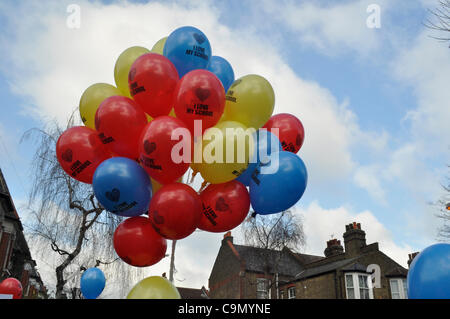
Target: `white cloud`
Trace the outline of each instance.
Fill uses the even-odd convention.
[[[385,191],[382,187],[378,177],[378,171],[377,167],[373,166],[359,166],[355,171],[354,178],[355,184],[364,189],[379,202],[385,205],[387,204]]]
[[[266,1],[266,11],[272,13],[278,18],[278,22],[285,25],[292,31],[294,36],[302,43],[312,46],[317,49],[322,53],[328,55],[333,55],[350,50],[365,55],[377,49],[381,46],[381,40],[380,35],[377,29],[372,29],[367,27],[367,20],[373,12],[367,12],[368,8],[374,1],[358,0],[321,5],[315,2],[305,2],[299,3],[292,1],[286,1],[281,5]],[[377,1],[376,5],[380,6],[381,12],[381,21],[389,3],[386,1]]]
[[[411,124],[411,136],[414,140],[422,149],[428,153],[433,152],[429,155],[448,153],[448,149],[450,137],[450,107],[448,107],[448,101],[450,101],[450,92],[447,87],[450,82],[450,60],[448,57],[448,49],[446,45],[430,37],[431,31],[427,29],[421,32],[410,46],[401,49],[398,53],[397,57],[390,65],[393,71],[393,76],[407,85],[412,91],[417,100],[417,107],[406,114],[405,121]]]
[[[302,214],[304,222],[304,229],[307,241],[307,245],[304,250],[305,253],[314,254],[323,256],[326,246],[326,242],[332,238],[340,239],[343,245],[343,239],[342,235],[345,231],[345,225],[355,222],[361,223],[361,227],[366,233],[366,240],[367,244],[375,242],[379,242],[379,249],[402,266],[407,267],[408,254],[424,248],[425,247],[412,247],[406,243],[400,245],[395,242],[391,233],[370,211],[354,212],[344,207],[339,207],[330,209],[326,209],[320,206],[317,202],[313,202],[307,207],[303,209],[297,209],[298,213]]]

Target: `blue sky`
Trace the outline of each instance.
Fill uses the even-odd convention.
[[[436,34],[423,26],[429,14],[427,9],[435,7],[437,1],[428,0],[374,1],[229,1],[217,3],[213,1],[137,2],[113,1],[93,2],[73,1],[49,1],[32,5],[27,2],[3,1],[0,5],[0,88],[2,116],[0,122],[0,164],[17,207],[25,202],[29,185],[30,163],[34,148],[32,141],[19,144],[20,136],[30,128],[43,126],[44,121],[54,117],[61,122],[77,104],[84,89],[96,82],[113,83],[113,66],[118,55],[129,46],[140,45],[151,48],[155,42],[180,26],[193,25],[205,32],[211,42],[213,54],[222,56],[230,61],[237,76],[253,73],[265,76],[274,87],[276,98],[275,113],[289,112],[300,118],[305,126],[306,134],[305,145],[299,153],[308,168],[310,182],[304,196],[296,206],[296,210],[304,219],[307,236],[306,252],[321,254],[330,235],[341,236],[346,222],[360,221],[367,232],[368,241],[379,241],[381,249],[405,266],[408,253],[421,250],[436,240],[436,228],[440,223],[433,215],[437,212],[426,202],[438,199],[441,191],[439,184],[446,172],[445,166],[449,161],[450,114],[448,84],[450,80],[450,64],[448,45],[429,37]],[[77,3],[81,9],[81,29],[67,29],[67,4]],[[366,21],[370,14],[366,10],[370,4],[377,4],[381,10],[381,28],[367,29]],[[220,238],[208,247],[213,257],[204,262],[203,267],[212,266]],[[184,272],[196,278],[194,285],[208,278],[186,266]],[[185,241],[186,255],[201,244],[193,238]]]

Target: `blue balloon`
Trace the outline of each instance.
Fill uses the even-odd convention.
[[[94,174],[92,183],[95,195],[99,202],[109,211],[120,216],[130,217],[135,216],[139,216],[147,211],[152,195],[152,185],[149,177],[143,168],[136,162],[130,159],[122,157],[115,157],[104,161],[97,168]]]
[[[269,160],[269,156],[274,152],[282,151],[282,146],[280,142],[278,137],[270,132],[264,129],[260,129],[253,135],[256,142],[254,149],[253,155],[249,162],[249,164],[247,168],[236,180],[242,183],[246,186],[250,186],[250,182],[257,166],[261,162],[265,163]]]
[[[207,69],[216,75],[222,83],[224,89],[226,93],[233,82],[234,82],[235,78],[234,72],[230,63],[225,59],[219,56],[212,56],[212,57],[209,64]]]
[[[440,243],[428,247],[413,259],[407,276],[408,296],[411,299],[450,299],[450,244]]]
[[[102,292],[105,286],[106,281],[104,273],[100,269],[96,268],[88,268],[83,274],[80,281],[80,285],[81,291],[85,299],[96,299]]]
[[[190,71],[197,69],[206,69],[211,58],[211,48],[210,43],[204,33],[195,27],[185,26],[177,29],[170,34],[167,39],[163,51],[163,55],[169,59],[173,63],[177,70],[180,78]]]
[[[304,163],[297,155],[286,151],[271,153],[269,164],[259,163],[252,177],[249,190],[251,203],[255,213],[263,215],[278,213],[287,210],[298,202],[302,196],[306,188],[307,182],[307,171]]]

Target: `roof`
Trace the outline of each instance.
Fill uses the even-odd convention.
[[[385,275],[387,277],[407,277],[408,272],[405,268],[397,266],[395,266],[395,267],[387,271]]]
[[[342,271],[347,272],[357,272],[368,273],[367,271],[367,267],[359,263],[353,263],[353,264],[346,266],[343,269],[342,267]]]
[[[203,294],[202,289],[187,288],[181,287],[177,287],[178,290],[182,299],[206,299],[207,297]]]
[[[22,229],[22,225],[21,225],[19,216],[15,208],[15,206],[8,188],[6,182],[6,181],[0,168],[0,198],[2,198],[5,202],[7,206],[7,209],[5,217],[16,219],[19,223],[20,228]]]
[[[307,264],[321,260],[325,258],[326,257],[320,256],[310,255],[306,254],[296,253],[293,252],[293,255],[303,264]]]
[[[343,267],[349,264],[350,264],[358,258],[356,256],[355,258],[347,259],[340,260],[309,268],[305,269],[305,270],[298,274],[294,280],[298,280],[330,272]]]
[[[304,264],[322,258],[318,256],[298,254],[299,253],[293,253],[288,249],[280,251],[248,246],[245,246],[233,244],[240,257],[245,261],[246,270],[250,271],[263,273],[267,271],[272,273],[276,272],[280,274],[293,277],[304,269]],[[302,260],[305,261],[303,264]]]

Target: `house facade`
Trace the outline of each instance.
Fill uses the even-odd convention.
[[[211,298],[262,299],[379,299],[402,299],[407,297],[406,288],[406,282],[407,270],[381,251],[380,252],[378,243],[366,244],[366,235],[358,222],[347,225],[343,235],[344,246],[340,240],[334,239],[328,241],[323,256],[319,256],[296,253],[287,248],[277,251],[234,244],[231,233],[227,233],[223,240],[209,279],[209,294]],[[415,255],[409,255],[409,264]]]
[[[16,278],[21,282],[23,290],[23,298],[28,299],[41,298],[47,298],[47,294],[46,289],[36,268],[36,263],[32,258],[27,242],[24,235],[22,223],[16,210],[5,180],[2,172],[0,169],[0,282],[7,278],[12,277]]]

